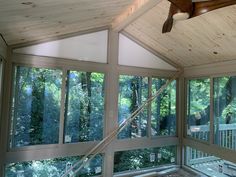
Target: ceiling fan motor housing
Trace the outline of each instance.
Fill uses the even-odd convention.
[[[173,19],[176,21],[185,20],[189,18],[190,16],[190,14],[186,12],[179,12],[173,15]]]

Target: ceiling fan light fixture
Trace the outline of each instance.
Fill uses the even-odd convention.
[[[177,21],[185,20],[189,18],[190,16],[190,14],[186,12],[180,12],[175,14],[174,13],[173,18],[176,22]]]

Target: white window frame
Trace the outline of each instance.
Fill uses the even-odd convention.
[[[100,72],[105,74],[105,107],[104,124],[103,128],[104,132],[104,137],[117,126],[118,112],[118,88],[119,84],[118,82],[120,74],[135,75],[142,75],[150,77],[165,78],[169,78],[176,74],[176,71],[168,71],[153,69],[124,66],[118,66],[118,45],[119,33],[109,30],[108,44],[108,62],[107,64],[73,60],[29,55],[17,54],[12,54],[9,61],[6,72],[6,77],[8,82],[4,85],[5,89],[4,96],[5,94],[4,102],[9,103],[12,97],[12,91],[6,89],[8,88],[12,88],[12,74],[13,66],[16,65],[32,67],[39,67],[61,69],[63,72],[63,78],[62,95],[65,95],[65,76],[67,70],[73,70],[93,72]],[[99,141],[93,142],[84,142],[69,144],[63,144],[64,114],[61,114],[60,123],[59,143],[51,145],[38,145],[11,149],[9,148],[4,148],[4,164],[12,163],[35,160],[49,159],[58,157],[62,157],[83,155],[90,149],[100,142]],[[181,131],[179,117],[180,113],[178,110],[179,106],[176,107],[176,115],[177,123],[176,136],[154,137],[156,138],[147,137],[135,139],[114,140],[101,154],[104,154],[103,163],[103,176],[113,176],[113,170],[114,152],[127,150],[147,148],[169,146],[175,145],[178,147],[177,154],[177,164],[180,164],[181,150],[180,143]],[[4,146],[9,145],[10,111],[11,104],[4,104],[4,115],[3,142]],[[178,79],[176,82],[176,104],[178,105],[179,99],[178,93],[180,92]],[[64,106],[61,106],[61,113],[64,112]],[[61,97],[61,103],[65,100],[64,96]]]
[[[181,110],[183,112],[184,122],[185,127],[184,128],[184,135],[182,139],[183,143],[183,150],[184,152],[185,147],[189,146],[190,147],[201,151],[221,158],[230,161],[234,163],[236,163],[236,155],[235,157],[236,152],[233,150],[228,149],[218,146],[220,145],[214,144],[214,110],[213,106],[214,104],[214,100],[213,79],[216,77],[232,76],[236,76],[236,61],[227,61],[229,62],[225,62],[218,64],[210,64],[202,66],[197,66],[186,68],[185,71],[183,78],[184,79],[184,83],[182,83],[182,87],[184,87],[184,92],[181,94],[184,95],[183,105],[184,105]],[[195,79],[199,79],[201,78],[209,78],[210,80],[210,135],[209,140],[208,142],[192,138],[192,137],[187,136],[187,132],[186,134],[187,129],[186,125],[187,117],[187,93],[188,95],[187,88],[188,80]],[[183,166],[188,168],[186,165],[186,161],[183,161],[182,164]],[[185,153],[183,152],[183,159],[187,160],[186,159]]]

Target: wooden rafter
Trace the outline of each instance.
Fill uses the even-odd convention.
[[[115,31],[120,31],[123,29],[138,18],[139,17],[141,16],[149,10],[157,5],[162,0],[135,0],[133,4],[128,7],[125,11],[114,19],[112,23],[112,29]]]

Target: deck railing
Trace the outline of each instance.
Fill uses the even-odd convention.
[[[215,129],[215,137],[214,142],[220,146],[226,148],[234,150],[236,150],[236,124],[219,124],[214,127]],[[191,125],[189,134],[190,132],[191,137],[202,140],[209,140],[209,125],[202,125],[200,126],[192,126]],[[206,157],[210,156],[200,151],[195,150],[191,148],[189,148],[188,157],[189,160],[194,159]]]

